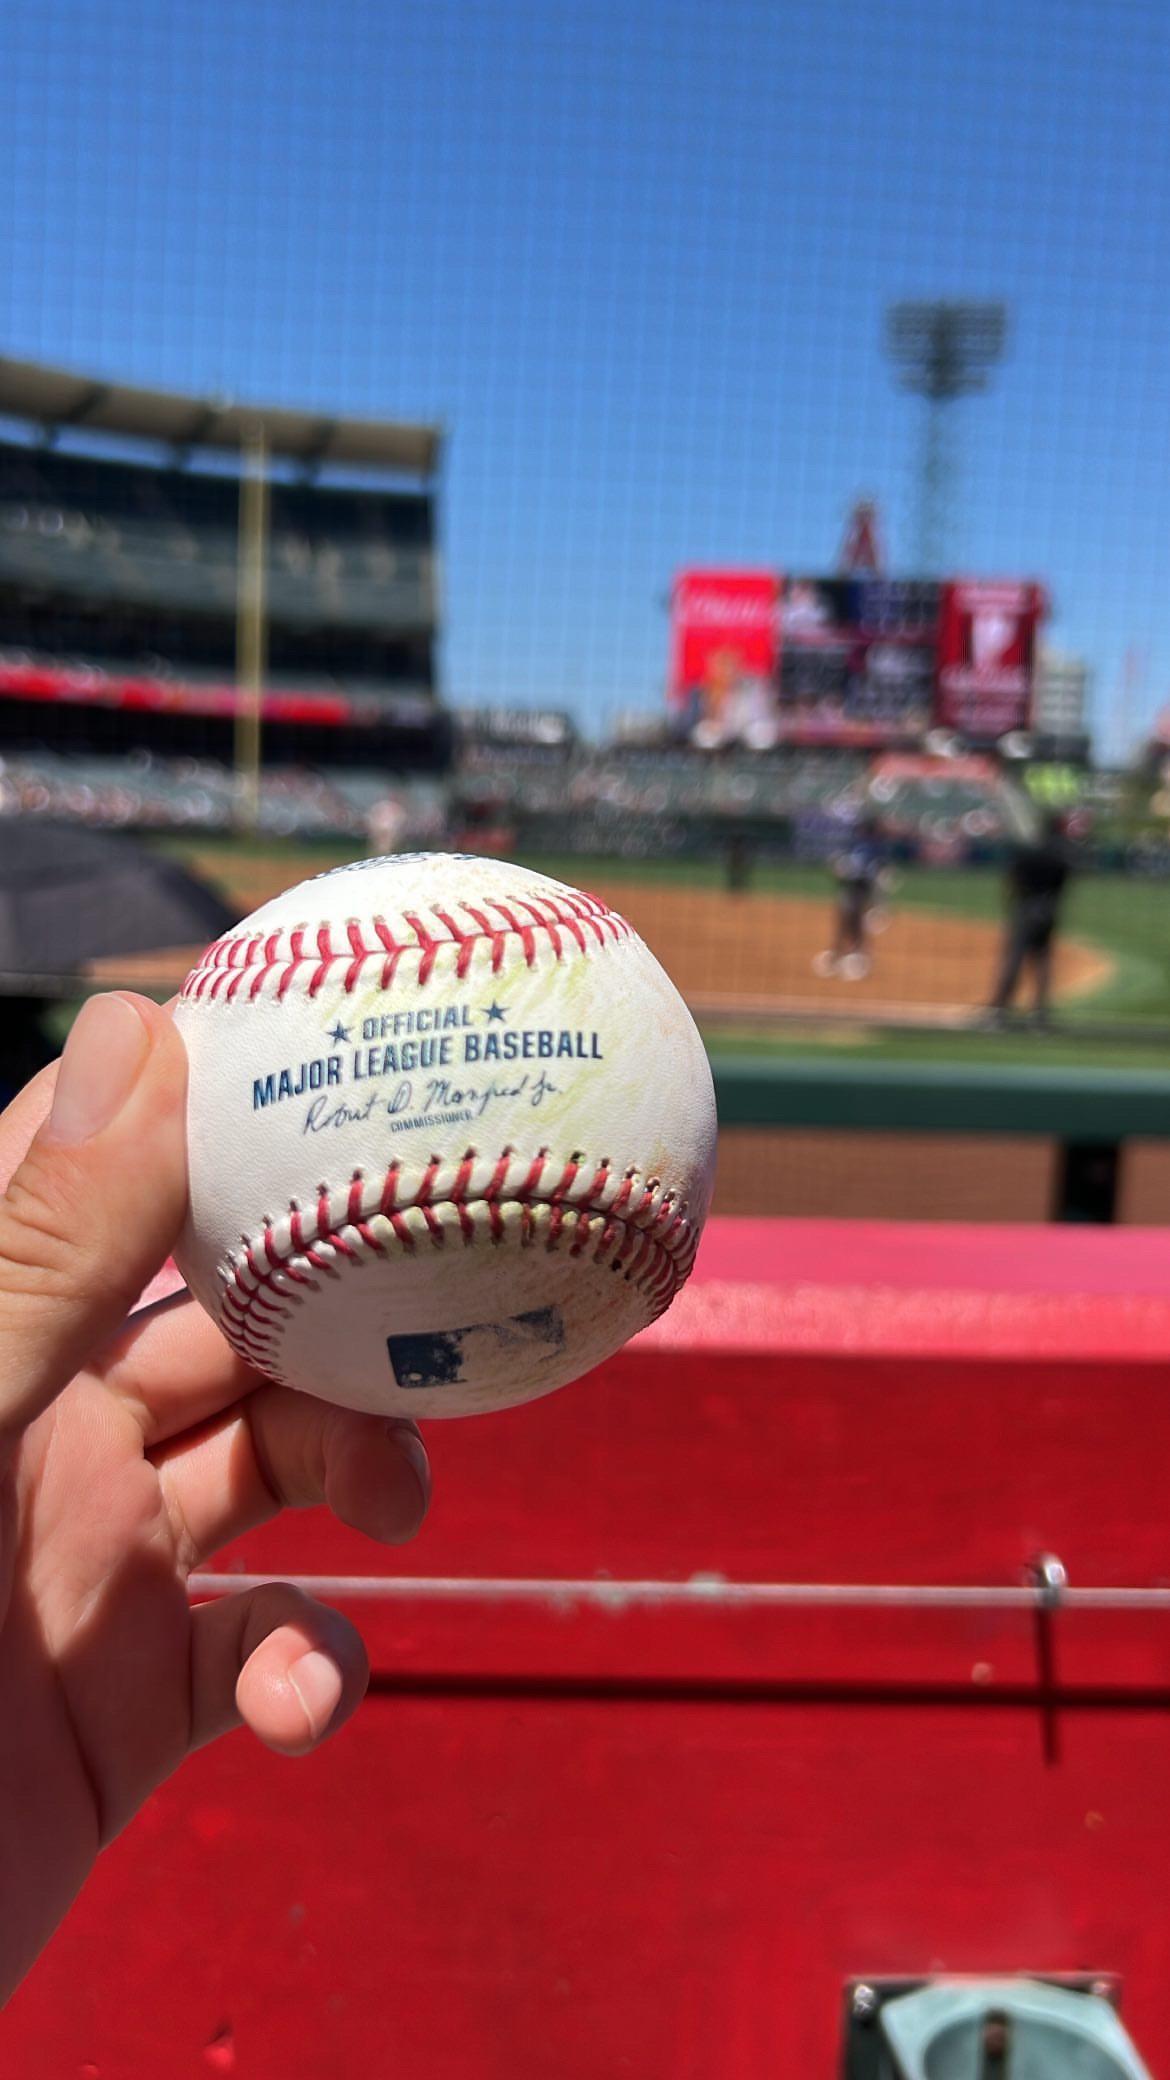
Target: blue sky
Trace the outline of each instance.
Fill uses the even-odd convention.
[[[569,706],[588,724],[661,698],[670,575],[688,562],[829,568],[854,493],[879,497],[896,568],[912,569],[919,407],[896,391],[881,352],[882,310],[896,296],[1004,296],[1011,307],[1011,350],[989,393],[958,408],[962,475],[953,539],[956,568],[1046,578],[1059,608],[1052,639],[1091,657],[1104,748],[1115,751],[1170,694],[1170,230],[1165,113],[1170,85],[1170,6],[1154,0],[562,0],[209,0],[41,0],[6,23],[6,119],[0,147],[7,294],[0,349],[151,383],[445,422],[446,690],[450,698]]]

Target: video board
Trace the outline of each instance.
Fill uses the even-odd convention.
[[[1030,581],[943,581],[870,575],[807,577],[762,572],[690,571],[680,574],[672,594],[672,639],[669,696],[679,733],[707,749],[738,742],[762,748],[782,742],[868,747],[911,745],[938,723],[982,744],[1027,725],[1030,715],[1037,629],[1047,606],[1042,587]]]
[[[846,744],[884,743],[916,737],[930,726],[933,709],[939,591],[935,583],[868,577],[854,578],[788,578],[783,589],[777,697],[780,735],[803,742],[830,741]]]

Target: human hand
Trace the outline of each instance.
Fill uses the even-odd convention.
[[[77,1019],[60,1064],[42,1073],[0,1117],[0,1177],[12,1173],[0,1207],[0,2000],[8,1995],[65,1912],[102,1848],[189,1752],[241,1723],[281,1754],[303,1754],[344,1721],[361,1699],[369,1673],[361,1640],[346,1619],[277,1583],[190,1610],[186,1577],[220,1547],[285,1507],[327,1502],[342,1520],[389,1544],[408,1540],[421,1525],[430,1492],[426,1456],[414,1425],[355,1414],[269,1384],[248,1369],[185,1294],[126,1318],[173,1245],[185,1206],[185,1051],[168,1014],[148,1000],[121,994],[91,1000]]]

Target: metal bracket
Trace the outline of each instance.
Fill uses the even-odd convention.
[[[884,2005],[930,1987],[935,1981],[921,1977],[905,1978],[874,1977],[854,1979],[845,1987],[841,2080],[897,2080],[898,2070],[879,2020]],[[1065,1974],[1016,1973],[1022,1986],[1037,1983],[1106,2002],[1116,2014],[1120,2005],[1121,1979],[1112,1974]],[[988,2008],[984,2071],[989,2075],[1011,2074],[1006,2059],[1010,2048],[1010,2027],[1005,2024],[1003,2003]],[[1002,1976],[988,1983],[1003,1991]]]

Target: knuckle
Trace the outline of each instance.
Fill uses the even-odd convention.
[[[317,1608],[306,1592],[291,1582],[275,1581],[254,1589],[248,1597],[245,1615],[245,1629],[242,1644],[242,1659],[246,1660],[252,1652],[275,1632],[289,1624],[305,1626],[309,1624]]]
[[[333,1412],[303,1396],[290,1405],[281,1389],[258,1393],[246,1404],[257,1470],[276,1507],[299,1508],[314,1506],[324,1499],[327,1459],[326,1432]]]
[[[87,1206],[82,1173],[66,1151],[54,1150],[50,1158],[34,1144],[13,1176],[0,1203],[0,1295],[12,1302],[78,1302],[100,1294],[120,1296],[116,1267],[100,1255],[94,1244],[100,1227],[92,1206]]]
[[[31,1150],[12,1178],[0,1206],[0,1282],[7,1290],[60,1298],[67,1288],[74,1290],[76,1275],[76,1217],[68,1163],[47,1163]]]
[[[245,1403],[256,1474],[276,1510],[294,1510],[319,1499],[307,1490],[304,1476],[304,1441],[295,1429],[290,1434],[283,1407],[271,1389],[262,1390]]]
[[[294,1583],[282,1580],[266,1584],[254,1591],[254,1607],[257,1618],[268,1629],[272,1624],[282,1622],[292,1614],[298,1613],[307,1606],[308,1600],[306,1592]]]

